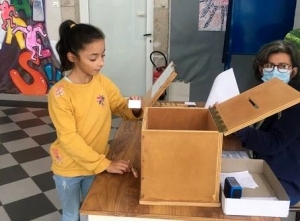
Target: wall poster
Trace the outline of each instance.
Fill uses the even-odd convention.
[[[199,13],[198,30],[201,31],[225,31],[226,29],[226,24],[228,8],[228,0],[199,0]]]

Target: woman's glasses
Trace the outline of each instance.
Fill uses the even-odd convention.
[[[267,72],[272,72],[276,66],[278,70],[278,71],[282,73],[287,73],[290,69],[291,66],[293,66],[285,63],[281,63],[277,65],[271,63],[267,63],[263,65],[263,70]]]

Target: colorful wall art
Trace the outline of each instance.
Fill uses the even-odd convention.
[[[44,0],[13,0],[9,1],[5,0],[0,3],[1,22],[0,37],[1,48],[0,51],[0,93],[13,94],[36,95],[46,95],[50,87],[62,77],[62,73],[59,69],[59,62],[56,57],[50,43],[46,28],[45,13],[45,5]]]

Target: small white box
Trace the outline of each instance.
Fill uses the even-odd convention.
[[[261,160],[253,159],[222,159],[222,165],[221,169],[222,173],[233,172],[249,171],[255,181],[259,187],[254,189],[247,188],[243,188],[242,195],[242,199],[226,198],[223,191],[221,196],[222,200],[222,209],[225,215],[257,216],[280,217],[288,217],[290,204],[289,198],[284,189],[270,168],[265,161]]]

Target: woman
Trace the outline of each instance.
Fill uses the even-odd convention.
[[[271,168],[286,191],[290,198],[290,204],[295,206],[300,200],[300,104],[298,104],[267,118],[253,127],[247,127],[237,132],[236,135],[242,142],[244,147],[253,151],[254,157],[265,160]],[[276,77],[298,90],[300,89],[299,85],[299,56],[298,52],[293,44],[280,40],[269,43],[263,46],[258,53],[253,64],[255,76],[259,81],[264,82]]]

